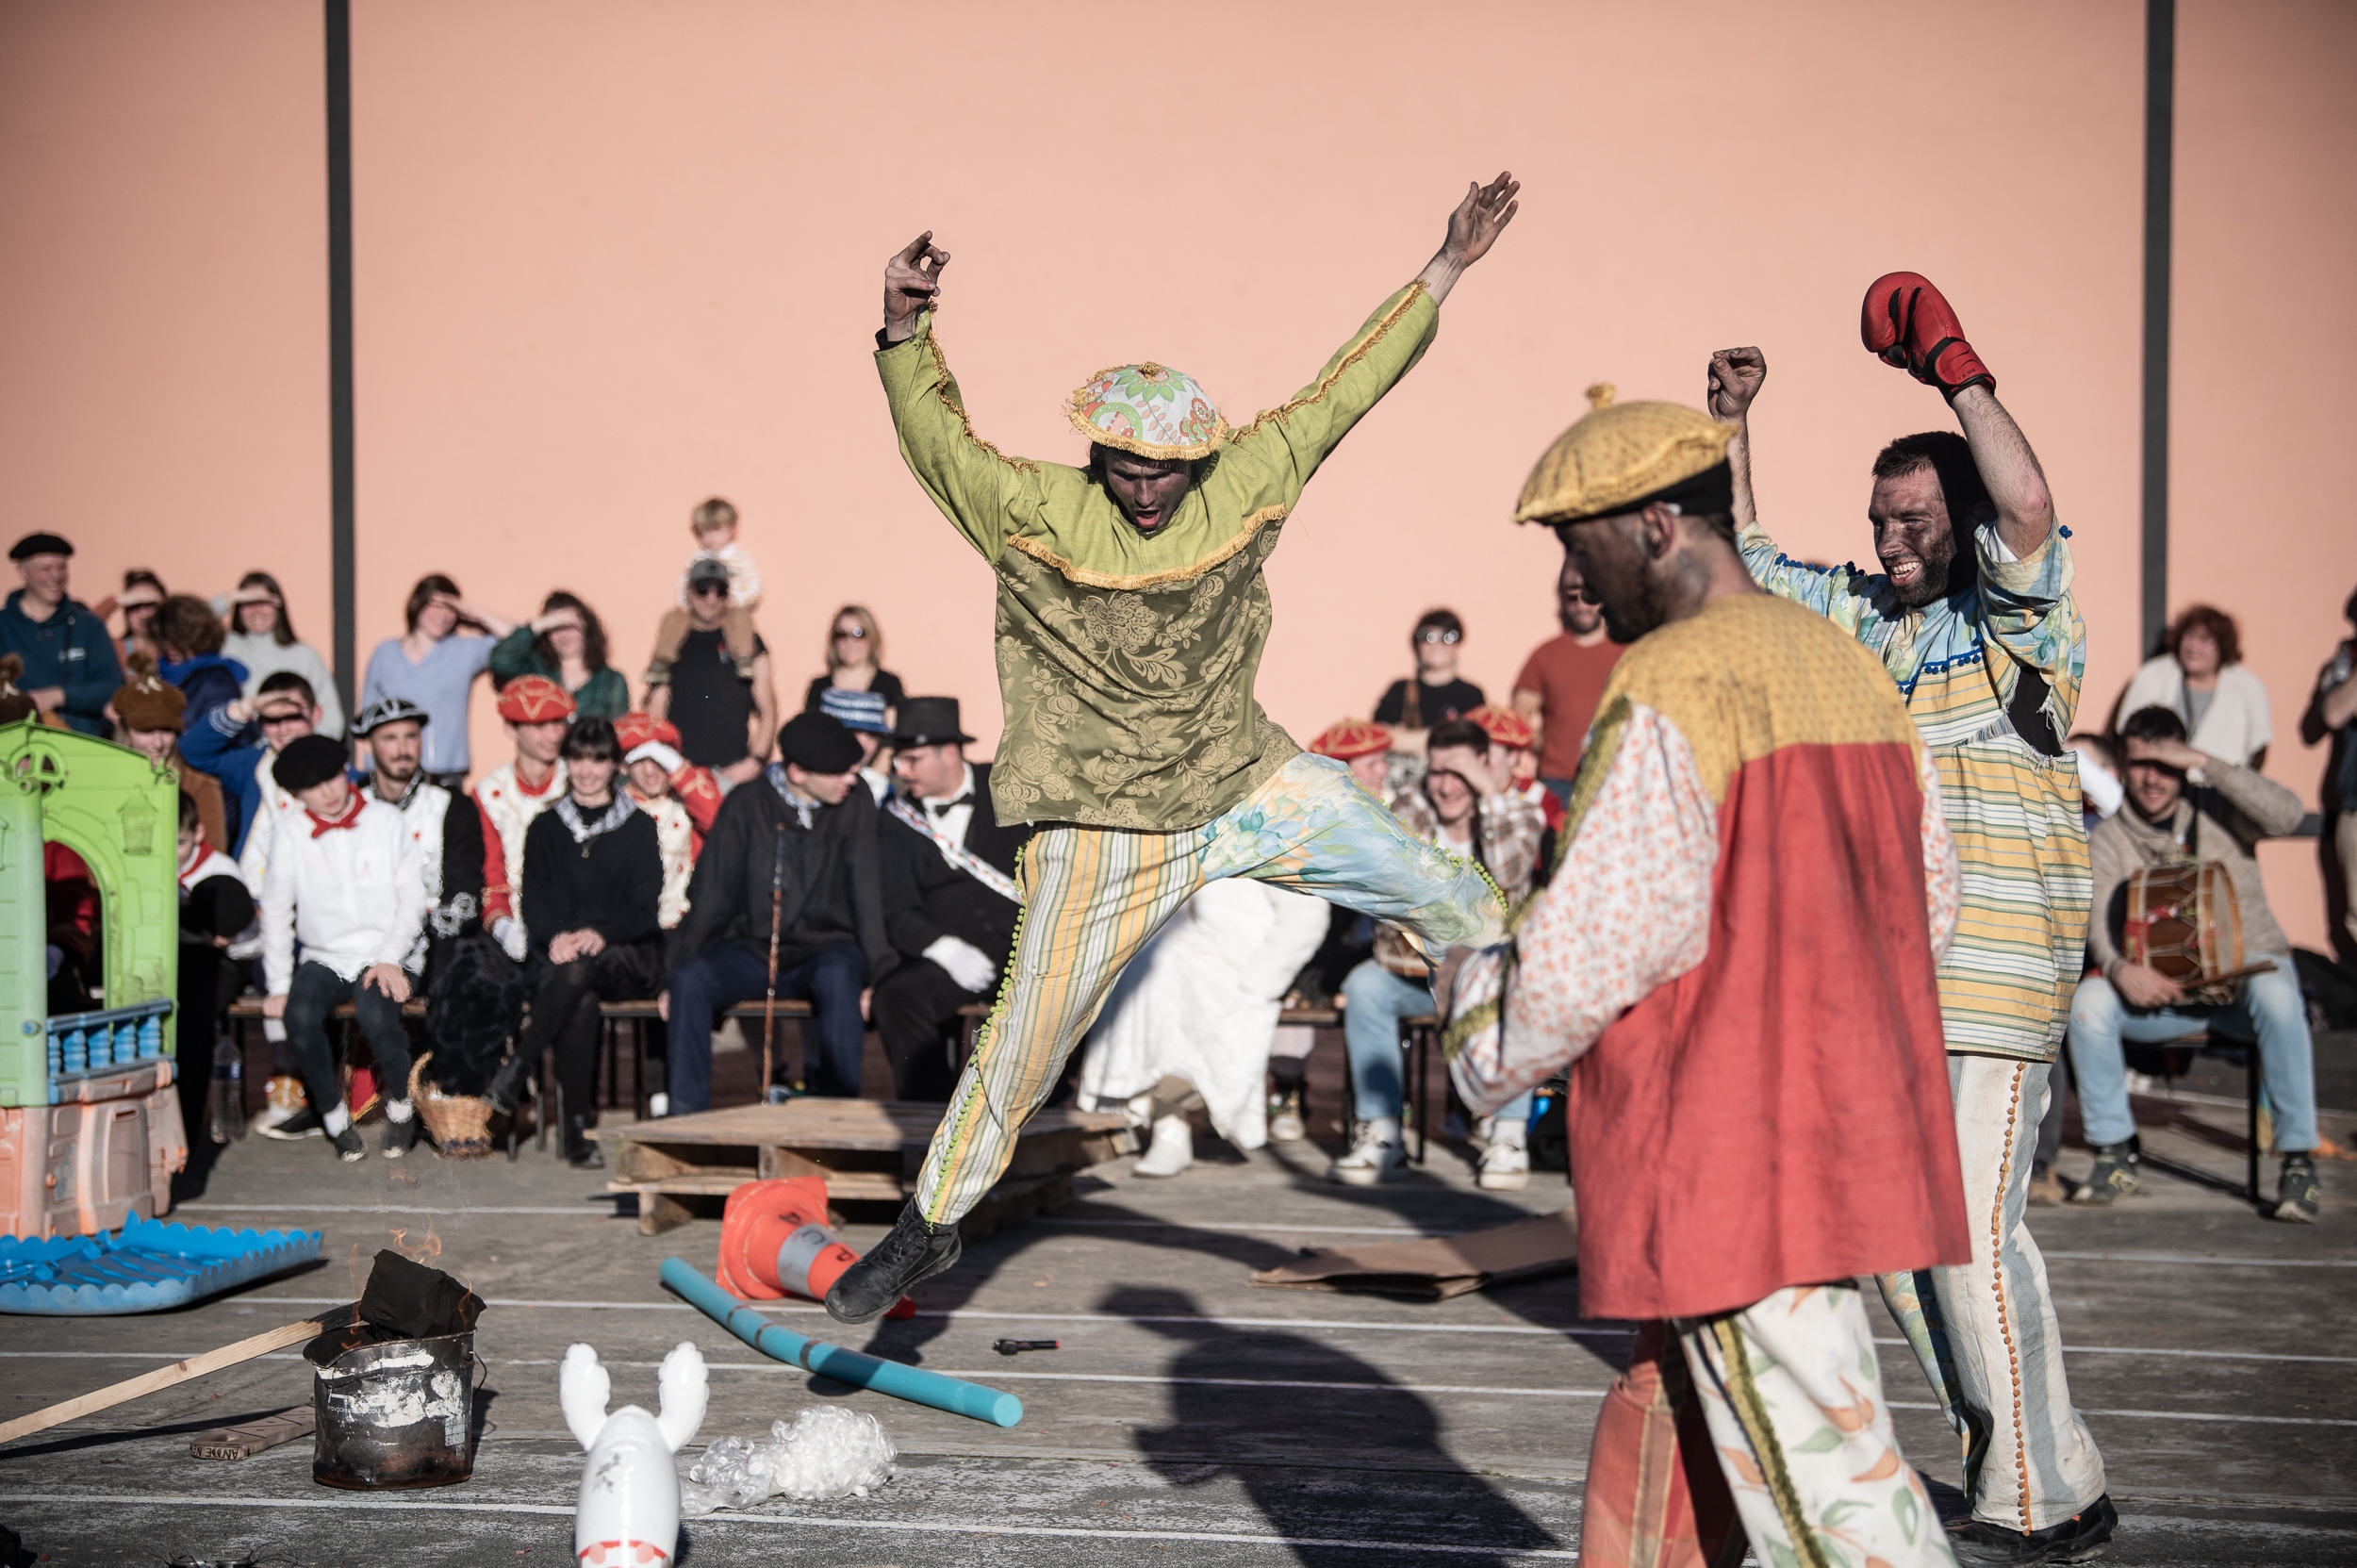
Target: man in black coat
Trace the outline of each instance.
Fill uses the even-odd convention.
[[[961,1007],[994,995],[1011,951],[1021,907],[1015,881],[1016,857],[1033,830],[997,824],[989,791],[989,765],[965,762],[958,701],[953,698],[910,698],[900,705],[893,739],[896,785],[880,828],[887,936],[904,962],[874,991],[873,1016],[894,1075],[896,1099],[946,1102],[957,1080],[950,1048]]]
[[[670,985],[661,999],[670,1043],[668,1091],[673,1114],[710,1109],[710,1041],[714,1017],[728,1006],[765,996],[774,930],[777,996],[811,999],[815,1017],[805,1035],[805,1084],[813,1096],[857,1097],[868,992],[897,963],[885,934],[878,853],[879,811],[857,777],[863,751],[850,731],[828,715],[806,711],[779,731],[781,761],[730,793],[719,809],[689,884],[689,912],[672,935]]]

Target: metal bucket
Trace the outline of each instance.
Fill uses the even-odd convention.
[[[455,1335],[384,1343],[350,1350],[316,1371],[314,1479],[321,1485],[353,1490],[417,1489],[465,1481],[471,1474],[470,1427],[475,1366],[471,1332]]]

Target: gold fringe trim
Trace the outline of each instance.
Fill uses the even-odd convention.
[[[1121,591],[1141,591],[1193,580],[1225,562],[1246,547],[1263,525],[1284,520],[1289,510],[1281,505],[1271,505],[1246,516],[1242,531],[1193,564],[1149,574],[1120,576],[1096,572],[1080,567],[1049,549],[1044,542],[1026,536],[1010,536],[1005,545],[1031,556],[1073,582],[1086,586]]]
[[[1263,411],[1248,425],[1231,434],[1230,442],[1241,440],[1255,434],[1272,420],[1281,421],[1301,408],[1323,401],[1341,378],[1384,338],[1419,299],[1428,292],[1421,278],[1412,282],[1397,305],[1384,315],[1374,326],[1310,391],[1297,396],[1276,409]]]
[[[977,436],[967,411],[950,390],[953,380],[936,333],[928,322],[925,341],[937,376],[934,393],[950,412],[956,416],[966,439],[990,457],[1023,472],[1036,471],[1036,464],[1029,460],[1009,457],[992,443]]]

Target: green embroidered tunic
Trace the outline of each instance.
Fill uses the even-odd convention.
[[[905,462],[942,511],[992,565],[997,578],[996,643],[1006,724],[990,782],[1001,822],[1062,822],[1166,832],[1199,826],[1235,806],[1300,751],[1254,701],[1253,684],[1272,619],[1263,569],[1286,518],[1316,467],[1422,355],[1437,330],[1438,311],[1420,281],[1391,296],[1297,396],[1236,433],[1155,536],[1141,536],[1100,484],[1072,466],[1007,457],[975,435],[927,313],[912,337],[876,355]]]

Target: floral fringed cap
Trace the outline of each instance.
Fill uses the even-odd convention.
[[[1093,442],[1157,459],[1195,459],[1209,456],[1228,439],[1231,429],[1195,378],[1172,368],[1149,361],[1099,371],[1071,395],[1066,410],[1073,427]]]
[[[1586,390],[1592,410],[1558,437],[1538,462],[1525,485],[1515,514],[1515,521],[1558,524],[1638,509],[1656,501],[1671,501],[1693,510],[1724,511],[1731,503],[1731,476],[1724,450],[1739,427],[1717,422],[1699,410],[1666,402],[1616,403],[1612,385],[1600,382]]]

